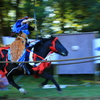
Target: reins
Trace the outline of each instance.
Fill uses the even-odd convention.
[[[33,61],[37,61],[36,60],[37,57],[43,60],[44,60],[44,58],[34,53],[33,52],[33,57],[32,55]]]

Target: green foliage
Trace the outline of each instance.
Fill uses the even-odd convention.
[[[0,31],[1,35],[7,35],[9,36],[11,32],[11,25],[13,25],[16,21],[16,20],[25,16],[35,17],[33,16],[36,14],[37,23],[38,31],[36,32],[32,32],[32,34],[28,36],[31,37],[33,37],[33,35],[40,34],[41,34],[40,30],[44,30],[42,34],[55,34],[68,33],[72,32],[73,33],[83,31],[83,32],[96,31],[100,31],[99,25],[100,21],[100,13],[99,15],[100,9],[100,1],[98,0],[60,0],[22,0],[0,0]],[[7,31],[4,30],[6,29]]]

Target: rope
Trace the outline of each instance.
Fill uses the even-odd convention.
[[[100,56],[92,56],[90,57],[78,58],[74,59],[70,59],[56,60],[52,60],[44,61],[46,60],[42,61],[29,61],[19,62],[15,61],[17,62],[5,61],[0,61],[0,63],[31,63],[35,62],[33,63],[40,62],[55,62],[68,61],[78,60],[87,59],[93,58],[100,57]],[[58,64],[53,64],[56,65],[65,65],[72,64],[83,63],[90,62],[98,60],[100,60],[100,59],[96,59],[92,60],[85,61],[77,62],[70,63]]]
[[[94,59],[96,60],[91,60],[79,62],[68,63],[58,64],[53,64],[56,65],[67,65],[74,64],[83,63],[92,62],[98,60],[100,60],[100,59]]]

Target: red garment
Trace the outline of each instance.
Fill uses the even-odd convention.
[[[50,66],[51,62],[42,62],[39,66],[32,68],[32,70],[37,71],[38,71],[39,75],[40,74],[46,69],[44,68],[48,68]]]
[[[8,64],[7,62],[4,68],[4,73],[1,69],[0,72],[0,73],[2,77],[6,76],[7,72],[8,73],[6,69],[6,68]],[[0,53],[3,59],[4,55],[4,53],[3,55],[2,50],[5,50],[11,48],[8,46],[4,46],[6,47],[0,47]],[[6,61],[8,61],[8,54],[6,54]]]
[[[2,78],[7,74],[1,70],[0,69],[0,74]]]

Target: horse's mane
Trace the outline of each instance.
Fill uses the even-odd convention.
[[[54,39],[54,37],[49,37],[51,38],[39,38],[40,41],[35,44],[34,47],[36,51],[38,51],[40,47],[44,45],[45,42],[49,41]]]
[[[41,38],[39,39],[40,41],[36,43],[34,47],[37,47],[42,45],[46,42],[50,40],[52,40],[56,37],[51,37],[47,38]]]
[[[55,37],[43,38],[44,37],[40,38],[39,39],[39,40],[36,44],[29,47],[27,49],[31,50],[34,46],[35,50],[38,50],[39,48],[39,47],[43,46],[45,42],[49,41],[54,39]]]

